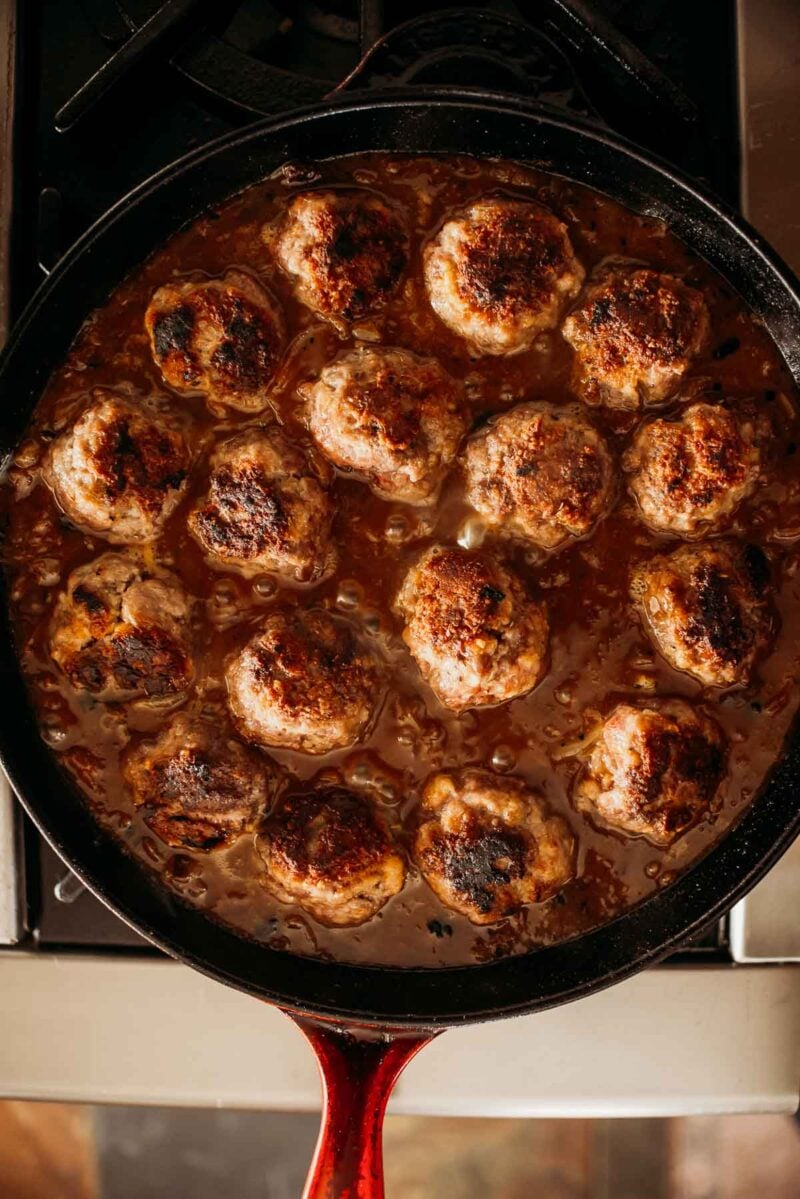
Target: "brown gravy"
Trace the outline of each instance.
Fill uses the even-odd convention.
[[[406,159],[375,155],[314,168],[288,168],[226,203],[171,239],[89,317],[67,359],[50,382],[5,479],[6,559],[17,644],[46,741],[86,795],[96,815],[180,897],[236,929],[269,945],[348,961],[430,966],[481,961],[573,935],[615,915],[669,882],[715,842],[755,794],[781,749],[798,704],[795,681],[800,663],[800,489],[796,464],[797,394],[777,349],[729,287],[658,222],[638,217],[586,188],[507,163],[454,159]],[[541,336],[531,351],[512,358],[478,358],[431,313],[419,274],[419,247],[450,210],[490,190],[532,197],[549,206],[567,223],[575,250],[587,270],[607,255],[623,255],[683,275],[706,294],[713,324],[708,352],[692,365],[687,387],[754,399],[771,414],[778,430],[771,479],[739,512],[732,531],[764,546],[774,564],[781,628],[775,645],[749,688],[721,694],[671,669],[653,651],[628,602],[629,567],[665,543],[641,524],[623,487],[614,509],[591,537],[552,555],[512,548],[509,559],[534,578],[551,608],[551,671],[535,692],[514,702],[457,716],[440,707],[403,648],[391,603],[406,568],[432,540],[453,542],[466,514],[456,470],[432,510],[378,500],[364,484],[340,475],[335,484],[339,562],[336,574],[312,590],[281,588],[281,602],[337,607],[361,621],[394,670],[376,727],[362,745],[319,758],[276,750],[270,755],[298,778],[342,777],[353,786],[371,786],[407,826],[423,779],[438,767],[480,764],[521,774],[570,822],[579,843],[578,877],[556,898],[482,931],[441,905],[411,867],[405,889],[373,919],[356,929],[332,930],[270,897],[259,881],[263,869],[252,835],[211,854],[175,851],[154,837],[133,807],[119,773],[119,753],[172,714],[140,705],[103,705],[73,691],[49,661],[46,637],[51,608],[70,571],[111,547],[64,522],[37,469],[46,445],[80,408],[89,389],[100,384],[138,394],[170,394],[151,358],[142,318],[153,290],[175,276],[217,276],[234,266],[264,278],[284,306],[292,339],[271,393],[274,408],[291,433],[307,442],[294,389],[354,339],[340,336],[294,300],[258,234],[293,191],[318,183],[357,182],[393,198],[411,214],[413,262],[404,287],[384,311],[351,331],[357,336],[432,354],[465,385],[475,420],[525,399],[569,400],[571,352],[558,331]],[[731,742],[729,770],[713,814],[667,850],[596,828],[572,809],[569,796],[586,733],[619,697],[686,695],[715,715]],[[197,603],[198,680],[188,707],[227,720],[222,670],[227,655],[249,638],[279,592],[270,578],[251,581],[210,567],[185,528],[186,507],[207,485],[201,463],[184,500],[151,550],[155,560],[177,572]],[[172,397],[190,415],[199,441],[254,420],[241,413],[210,414],[202,398]],[[639,420],[635,414],[594,410],[618,456]]]

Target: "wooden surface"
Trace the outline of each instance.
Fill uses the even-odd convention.
[[[4,1199],[94,1199],[99,1193],[91,1109],[77,1105],[4,1102],[0,1104],[0,1196]]]
[[[388,1199],[796,1199],[800,1193],[800,1125],[786,1116],[734,1116],[663,1120],[544,1120],[389,1117],[385,1141]],[[120,1107],[90,1108],[64,1104],[0,1103],[0,1196],[4,1199],[216,1199],[297,1199],[315,1138],[316,1120],[310,1115]]]

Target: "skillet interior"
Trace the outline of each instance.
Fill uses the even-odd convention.
[[[790,277],[753,235],[664,170],[592,128],[545,115],[539,110],[478,93],[387,96],[377,103],[356,98],[283,121],[258,125],[195,153],[127,197],[76,246],[31,303],[12,338],[0,370],[0,435],[4,452],[15,444],[51,371],[64,356],[86,313],[104,301],[117,282],[169,235],[208,208],[268,174],[286,160],[318,159],[373,150],[415,153],[467,153],[522,160],[593,187],[638,212],[665,219],[677,235],[727,278],[768,326],[796,379],[800,383],[800,301]],[[151,940],[217,978],[285,1005],[326,1014],[410,1025],[453,1023],[548,1006],[602,987],[649,963],[722,910],[758,878],[793,837],[800,823],[800,807],[794,784],[800,760],[796,742],[777,767],[768,786],[728,837],[670,888],[592,933],[534,954],[481,966],[430,972],[347,966],[298,958],[248,943],[177,902],[100,830],[39,739],[5,622],[0,647],[6,702],[0,749],[16,788],[47,838],[100,896]]]

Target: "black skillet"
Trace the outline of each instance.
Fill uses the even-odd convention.
[[[800,830],[800,742],[794,737],[763,790],[720,844],[670,886],[598,930],[530,954],[478,966],[431,971],[359,967],[298,957],[249,942],[183,905],[99,828],[39,737],[13,645],[4,596],[0,605],[0,651],[4,704],[0,735],[2,762],[27,811],[62,858],[108,906],[164,951],[221,981],[311,1019],[305,1026],[327,1075],[331,1113],[326,1137],[307,1196],[380,1196],[380,1119],[391,1081],[418,1046],[444,1026],[535,1011],[589,994],[647,966],[723,912],[764,874]],[[488,93],[450,90],[347,98],[282,119],[259,123],[193,153],[145,183],[102,218],[67,255],[26,308],[0,362],[0,443],[4,455],[18,442],[50,373],[60,364],[87,313],[105,301],[116,285],[176,230],[290,160],[320,160],[372,151],[474,155],[519,160],[595,188],[637,212],[664,219],[675,234],[726,278],[768,328],[800,386],[800,294],[793,276],[744,222],[661,164],[586,122],[557,117],[531,104]],[[353,1026],[372,1029],[372,1039],[353,1036]]]

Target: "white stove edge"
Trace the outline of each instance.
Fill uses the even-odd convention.
[[[415,1059],[401,1079],[390,1110],[398,1114],[561,1117],[662,1116],[725,1112],[791,1112],[797,1109],[800,1072],[800,966],[693,966],[649,971],[598,995],[534,1016],[449,1031]],[[282,1014],[171,962],[120,956],[83,956],[0,950],[0,1095],[27,1099],[318,1111],[320,1103],[317,1071],[303,1037]],[[758,163],[770,132],[755,132],[751,121],[766,117],[751,76],[753,54],[764,49],[763,35],[773,33],[768,47],[774,71],[798,71],[800,22],[791,0],[739,0],[745,170]],[[733,915],[734,940],[740,954],[766,960],[749,899]],[[13,802],[3,779],[0,798],[0,858],[14,842]],[[750,218],[780,245],[781,227],[774,228],[750,176],[747,192]],[[0,904],[0,930],[17,927],[16,888],[0,887],[10,905]],[[796,265],[800,263],[800,240],[781,249]],[[754,905],[772,877],[753,893]],[[787,29],[795,29],[799,41],[792,46]],[[800,912],[797,896],[788,912]]]
[[[646,973],[569,1006],[513,1020],[447,1031],[412,1062],[401,1080],[390,1110],[399,1114],[552,1117],[664,1116],[724,1112],[790,1112],[796,1109],[800,1059],[800,971],[795,967],[674,967]],[[306,1041],[282,1013],[204,978],[186,967],[159,960],[47,956],[9,951],[0,955],[0,1009],[4,1033],[0,1050],[0,1094],[26,1099],[312,1111],[320,1107],[318,1075]]]

